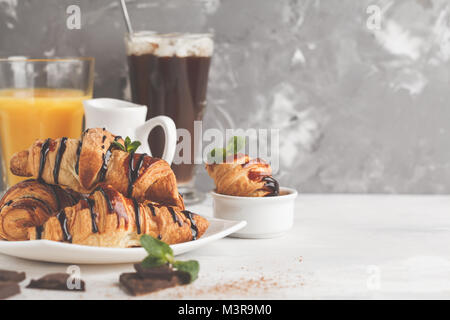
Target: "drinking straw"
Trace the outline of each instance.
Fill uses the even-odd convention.
[[[129,35],[132,35],[133,33],[133,29],[132,27],[130,18],[128,12],[125,2],[125,0],[120,0],[121,5],[123,14],[126,24],[126,26],[128,30]]]

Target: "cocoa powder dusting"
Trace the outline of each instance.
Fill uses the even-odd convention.
[[[286,275],[272,276],[263,275],[252,278],[246,277],[242,277],[229,281],[221,280],[213,285],[205,285],[195,284],[183,287],[181,287],[155,293],[155,299],[159,295],[163,298],[172,297],[177,299],[192,298],[232,298],[235,296],[245,296],[252,297],[267,294],[282,289],[288,289],[299,288],[305,285],[303,279],[299,274],[293,274],[288,277]]]

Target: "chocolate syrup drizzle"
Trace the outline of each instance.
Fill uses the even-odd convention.
[[[174,210],[173,207],[167,207],[169,211],[171,214],[172,218],[174,222],[179,223],[177,224],[181,227],[183,224],[179,219]]]
[[[132,198],[135,212],[135,216],[137,231],[138,234],[141,234],[140,216],[140,210],[139,205],[136,199]]]
[[[103,196],[105,200],[107,205],[108,211],[109,214],[114,213],[114,209],[110,198],[109,197],[106,193],[104,189],[100,186],[94,190],[94,192],[99,191]]]
[[[61,203],[61,197],[58,192],[63,192],[65,197],[64,201],[66,201],[68,197],[69,199],[70,197],[70,206],[72,206],[76,204],[79,200],[79,195],[76,196],[71,192],[57,186],[49,184],[46,185],[51,188],[55,197],[57,204],[57,211],[58,211],[64,208],[63,207]]]
[[[25,197],[21,197],[21,199],[30,199],[35,201],[39,203],[44,207],[47,212],[48,215],[51,215],[52,211],[52,210],[46,202],[38,198],[31,196],[23,196]],[[35,209],[35,207],[32,208]]]
[[[50,142],[50,138],[49,138],[42,144],[41,148],[40,157],[40,161],[38,175],[37,179],[39,182],[43,182],[42,175],[45,165],[47,155],[49,150]]]
[[[133,190],[135,181],[136,181],[139,175],[139,171],[141,168],[143,160],[146,154],[141,154],[137,156],[139,156],[136,164],[134,163],[135,161],[135,155],[134,153],[130,153],[129,157],[128,168],[128,180],[127,197],[132,197]]]
[[[106,173],[108,165],[109,162],[112,155],[112,150],[115,146],[111,143],[109,147],[105,153],[103,155],[103,159],[102,166],[99,173],[99,181],[101,182],[105,181]],[[121,136],[116,136],[114,139],[114,141],[119,141],[117,140],[121,139]],[[104,144],[106,137],[106,136],[103,136],[102,141]]]
[[[63,233],[63,237],[64,241],[72,242],[72,237],[68,230],[67,221],[67,217],[64,210],[61,210],[56,216],[59,222]]]
[[[187,210],[183,210],[185,211],[181,211],[189,220],[190,221],[190,225],[192,234],[192,240],[196,240],[198,235],[198,228],[193,218],[193,213]]]
[[[107,151],[103,155],[103,159],[102,166],[99,173],[99,181],[101,182],[105,181],[106,173],[108,164],[112,154],[112,149],[113,145],[111,144]]]
[[[279,195],[279,183],[272,176],[264,175],[264,172],[250,170],[248,173],[248,177],[250,180],[263,181],[265,182],[263,190],[264,189],[269,189],[271,192],[264,197],[277,196]],[[255,159],[248,159],[245,163],[241,164],[242,168],[246,168],[256,163],[262,163],[265,167],[269,166],[262,160],[258,158]]]
[[[64,138],[61,138],[60,144],[58,149],[55,161],[55,165],[53,173],[54,178],[54,182],[56,185],[59,184],[58,181],[59,176],[60,168],[62,157],[66,149],[66,143],[68,138],[66,137],[62,137]]]
[[[78,143],[78,145],[76,153],[76,158],[75,171],[79,176],[79,164],[81,151],[83,142],[82,141],[81,139]]]
[[[36,239],[38,240],[42,239],[43,228],[42,224],[41,226],[36,226]]]
[[[265,181],[265,188],[267,188],[271,190],[271,193],[267,194],[266,197],[274,196],[278,196],[279,194],[279,184],[277,180],[276,180],[271,176],[266,176],[262,178],[262,181]]]
[[[116,202],[114,199],[114,194],[111,194],[111,190],[109,189],[104,189],[101,185],[94,190],[94,192],[99,190],[103,196],[106,202],[108,210],[108,214],[113,214],[115,213],[117,217],[117,226],[120,226],[120,221],[122,217],[125,221],[125,224],[128,225],[128,215],[126,214],[126,210],[121,203],[122,202]],[[119,207],[122,206],[122,208]]]
[[[151,204],[149,203],[147,206],[149,207],[153,216],[156,216],[155,207]]]
[[[79,201],[78,194],[76,198],[72,192],[68,192],[68,191],[61,188],[61,189],[65,194],[69,196],[71,200],[71,204],[74,205]]]
[[[61,210],[61,201],[57,193],[56,188],[57,188],[56,186],[44,183],[43,184],[47,186],[51,189],[51,190],[55,200],[56,200],[57,206],[57,211]],[[73,197],[71,194],[72,199],[73,201]]]
[[[0,211],[5,207],[10,205],[10,204],[14,201],[10,200],[8,201],[4,204],[4,205],[0,207]]]
[[[90,211],[91,220],[92,224],[92,232],[94,233],[98,233],[98,229],[96,221],[97,214],[94,211],[95,200],[85,197],[83,197],[83,199],[87,204],[88,207]]]

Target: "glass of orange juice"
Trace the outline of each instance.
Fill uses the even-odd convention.
[[[0,60],[0,193],[10,186],[24,179],[10,174],[9,165],[10,159],[14,153],[28,148],[36,139],[57,138],[61,137],[78,138],[82,132],[84,111],[82,101],[91,98],[93,93],[94,58],[30,59],[17,57]]]

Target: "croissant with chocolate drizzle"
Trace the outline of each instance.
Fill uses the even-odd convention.
[[[5,194],[0,201],[0,239],[4,239],[10,241],[18,241],[27,240],[28,228],[42,225],[46,221],[62,209],[68,206],[72,206],[78,202],[80,195],[70,190],[65,190],[57,186],[49,185],[32,179],[20,182],[9,189]]]
[[[63,209],[56,216],[51,218],[41,227],[28,228],[28,236],[29,240],[44,239],[56,241],[62,241],[91,246],[114,247],[126,248],[140,245],[139,239],[142,234],[148,234],[169,244],[179,243],[197,239],[203,235],[209,224],[205,218],[190,212],[171,206],[164,206],[151,201],[138,202],[134,199],[126,198],[119,192],[109,185],[100,185],[91,195],[82,199],[74,206]]]
[[[222,194],[235,196],[256,197],[275,196],[279,195],[279,184],[272,176],[272,171],[269,164],[258,158],[252,159],[247,155],[240,153],[239,154],[228,156],[223,163],[214,163],[206,164],[206,169],[210,177],[214,180],[216,187],[216,192]]]
[[[64,138],[57,139],[37,140],[29,149],[17,153],[11,158],[10,165],[12,173],[19,176],[34,177],[49,184],[62,185],[78,192],[87,194],[93,191],[99,183],[109,184],[128,197],[133,197],[139,201],[150,200],[184,209],[184,201],[178,192],[175,175],[166,161],[143,154],[130,153],[114,148],[114,141],[124,144],[122,138],[114,135],[104,129],[96,128],[86,130],[83,134],[81,140]]]

